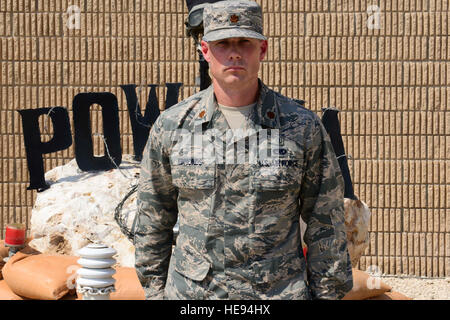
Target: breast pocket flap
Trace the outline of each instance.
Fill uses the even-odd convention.
[[[188,166],[180,165],[172,167],[172,184],[178,188],[191,189],[210,189],[214,188],[215,182],[215,167],[211,166],[205,166],[201,165],[197,166]]]

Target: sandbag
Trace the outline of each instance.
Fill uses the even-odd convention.
[[[22,252],[18,252],[6,263],[3,269],[3,276],[6,282],[13,292],[19,295],[30,299],[47,300],[58,300],[68,293],[75,281],[76,277],[76,270],[81,267],[77,263],[79,257],[69,256],[41,254],[27,254]]]
[[[3,259],[9,256],[9,247],[5,246],[4,244],[4,240],[0,240],[0,280],[2,280],[3,279],[2,270],[5,264],[5,263]],[[28,244],[33,238],[32,239],[31,237],[26,239],[24,248],[19,251],[21,252],[30,254],[41,253],[28,245]]]
[[[391,292],[386,292],[380,295],[367,299],[365,300],[413,300],[413,299],[406,296],[401,293],[394,291],[389,291]]]
[[[377,296],[378,296],[393,289],[391,287],[380,280],[372,277],[367,273],[357,269],[352,268],[353,276],[353,286],[352,290],[345,295],[341,300],[362,300]],[[369,281],[369,285],[379,284],[372,289],[367,286]]]
[[[76,293],[74,294],[73,294],[69,292],[69,293],[64,296],[60,299],[58,300],[80,300]]]
[[[0,258],[2,259],[8,256],[9,254],[9,248],[5,246],[4,241],[5,240],[0,240]]]
[[[6,256],[7,258],[9,254],[9,248],[4,245],[4,240],[0,240],[0,280],[4,279],[3,278],[1,271],[2,270],[5,263],[3,260]]]
[[[117,290],[110,295],[111,300],[145,300],[145,293],[137,276],[135,268],[125,267],[116,267],[116,272],[113,276],[114,279],[116,279],[115,288]]]
[[[10,289],[5,280],[0,280],[0,300],[24,300],[23,298],[17,295]]]
[[[137,276],[135,268],[125,267],[115,267],[116,273],[112,276],[116,281],[114,285],[116,290],[110,294],[110,300],[145,300],[145,293],[143,289]],[[77,292],[78,298],[77,300],[82,300],[82,295]]]

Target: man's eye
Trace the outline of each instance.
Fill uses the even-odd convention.
[[[220,41],[216,43],[216,46],[223,47],[226,45],[226,41]]]

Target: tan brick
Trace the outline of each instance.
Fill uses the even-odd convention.
[[[412,248],[410,255],[417,256],[423,256],[425,252],[424,242],[423,244],[422,242],[424,239],[424,234],[422,233],[413,233],[412,236],[413,241]]]
[[[445,259],[441,257],[439,258],[438,259],[438,272],[436,276],[440,277],[444,277],[445,275]]]
[[[432,247],[430,248],[430,252],[432,249],[431,256],[434,257],[438,257],[439,255],[439,244],[440,246],[439,239],[439,234],[437,233],[433,233],[432,236]],[[436,270],[433,270],[433,274],[437,274],[438,272],[437,268]],[[433,260],[433,264],[437,264],[437,260]]]
[[[429,258],[428,262],[429,260],[430,265],[429,267],[430,271],[429,275],[432,277],[433,277],[437,276],[439,271],[438,268],[438,258],[436,257],[431,257],[433,258]]]
[[[376,248],[377,255],[381,256],[384,255],[383,246],[383,234],[381,233],[377,233],[376,238],[377,236],[377,250]]]
[[[383,239],[384,241],[384,255],[388,256],[391,255],[390,246],[390,233],[386,232],[384,235]]]

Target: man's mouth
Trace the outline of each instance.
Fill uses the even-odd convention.
[[[224,70],[228,71],[228,70],[232,71],[245,70],[243,67],[237,66],[231,66],[229,67],[228,67]]]

